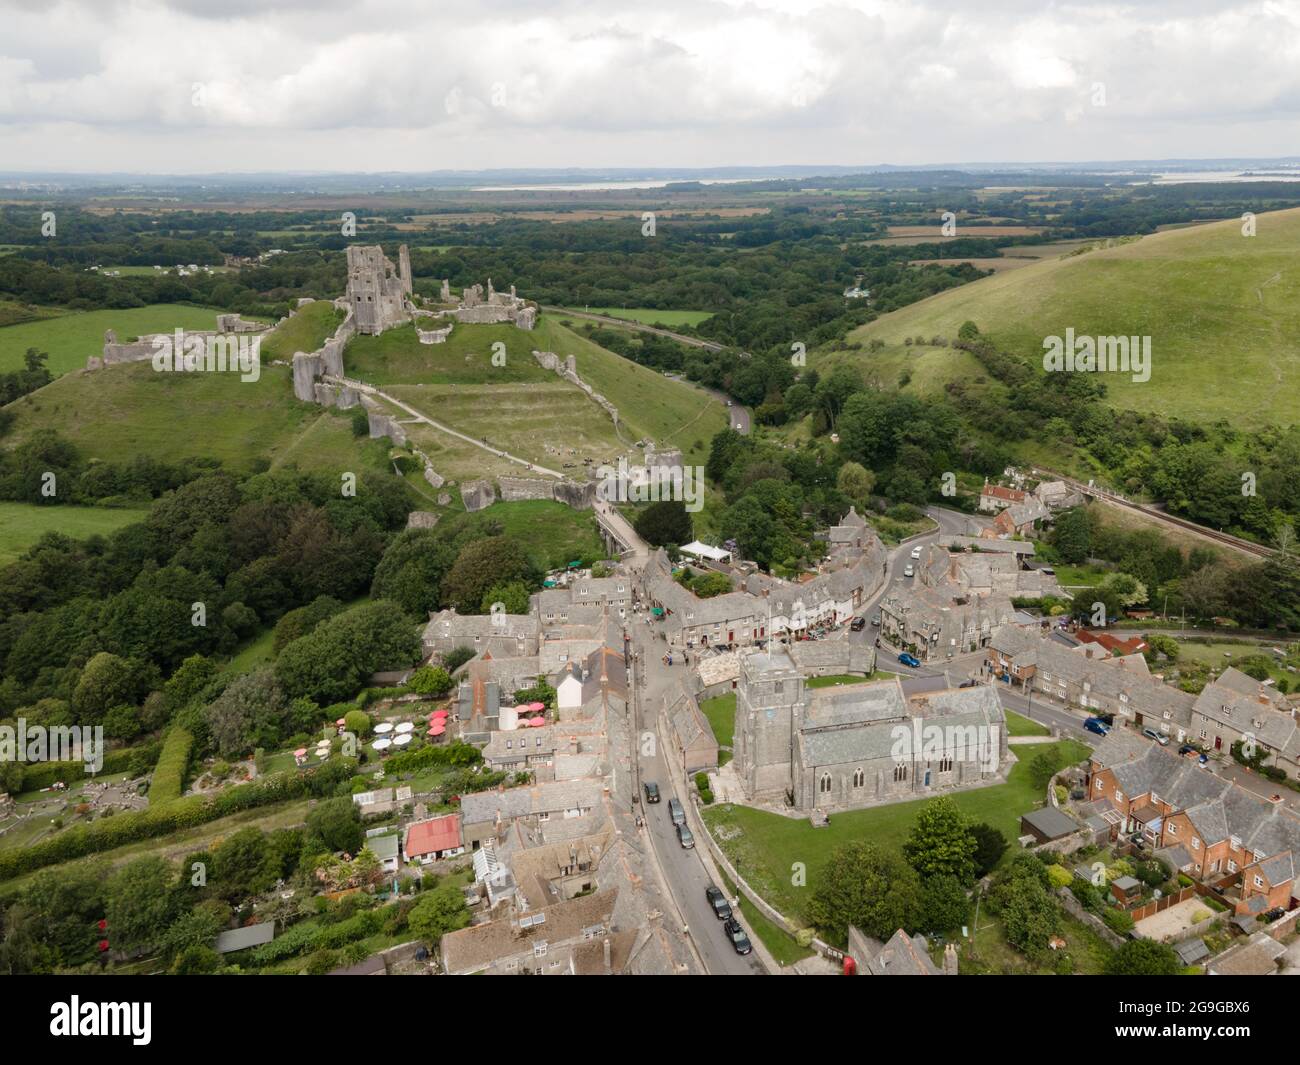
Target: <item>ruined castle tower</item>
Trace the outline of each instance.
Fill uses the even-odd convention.
[[[405,305],[406,296],[411,292],[409,253],[404,244],[399,251],[400,269],[384,256],[381,246],[353,246],[347,248],[348,279],[346,297],[355,319],[357,332],[375,336],[408,320],[409,314]]]

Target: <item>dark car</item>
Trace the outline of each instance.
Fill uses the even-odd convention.
[[[683,849],[691,849],[695,847],[695,842],[692,831],[684,824],[680,824],[676,826],[677,836],[680,844]]]
[[[866,626],[866,618],[859,616],[855,616],[850,625],[851,631],[855,632],[862,631]]]
[[[1272,922],[1282,917],[1287,911],[1281,907],[1276,907],[1266,912],[1262,915],[1265,922]]]
[[[1088,731],[1103,737],[1107,735],[1110,730],[1104,721],[1097,717],[1091,717],[1084,721],[1083,727]]]
[[[898,661],[907,666],[915,668],[920,666],[920,662],[916,657],[906,652],[898,654]]]
[[[752,945],[745,932],[736,919],[732,916],[724,924],[724,931],[738,955],[748,955],[752,950]]]
[[[648,781],[644,783],[644,790],[646,802],[651,804],[660,803],[660,793],[657,783]]]
[[[968,688],[972,687],[977,686],[979,682],[974,679],[969,679],[963,682],[958,686],[961,688]]]
[[[715,886],[708,886],[706,890],[706,897],[717,918],[725,921],[732,919],[732,910],[723,892]]]

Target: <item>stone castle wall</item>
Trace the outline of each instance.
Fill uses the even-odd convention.
[[[617,408],[601,394],[596,392],[592,387],[581,379],[576,370],[576,359],[571,355],[562,361],[556,353],[533,350],[532,354],[543,368],[550,370],[585,392],[589,398],[609,414],[616,427],[619,425],[619,413]]]

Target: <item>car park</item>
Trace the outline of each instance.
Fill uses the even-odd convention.
[[[660,803],[660,793],[657,783],[649,781],[644,782],[644,790],[646,802],[651,804]]]
[[[1103,737],[1107,735],[1110,730],[1108,726],[1097,717],[1089,717],[1083,724],[1084,729],[1095,734]]]
[[[718,887],[711,885],[706,888],[706,897],[716,917],[721,920],[726,921],[732,919],[732,909],[723,892]]]
[[[686,824],[679,824],[676,826],[677,836],[680,844],[683,849],[692,849],[695,845],[693,834]]]
[[[910,653],[904,652],[898,655],[898,661],[907,666],[915,668],[920,666],[920,661]]]
[[[745,931],[733,916],[724,923],[724,931],[738,955],[746,955],[752,952],[752,945]]]

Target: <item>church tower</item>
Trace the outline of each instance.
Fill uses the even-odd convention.
[[[784,650],[774,650],[770,653],[754,652],[742,657],[736,693],[735,728],[735,769],[750,799],[778,799],[791,789],[795,737],[802,725],[806,704],[803,676]]]

